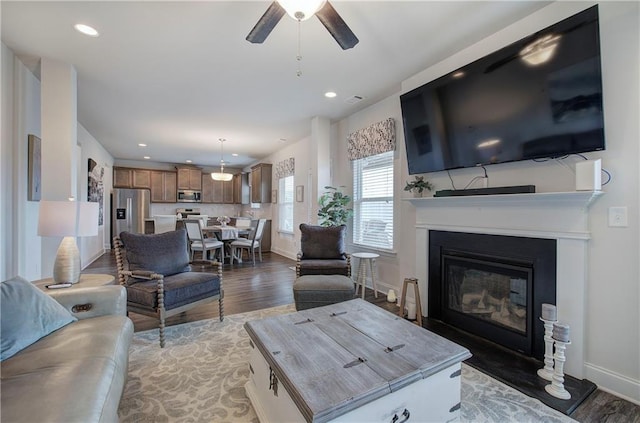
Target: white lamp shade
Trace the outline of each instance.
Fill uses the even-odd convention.
[[[98,235],[98,226],[99,204],[94,202],[52,201],[40,201],[38,228],[38,235],[43,237],[70,236],[77,237]]]
[[[233,179],[233,175],[229,173],[219,172],[212,172],[210,177],[214,180],[219,181],[230,181]]]
[[[303,21],[312,17],[326,2],[326,0],[278,0],[278,3],[284,8],[288,15],[297,20]]]

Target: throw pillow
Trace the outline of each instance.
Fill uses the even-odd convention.
[[[0,284],[1,344],[1,354],[0,361],[9,358],[41,338],[62,327],[78,319],[51,297],[26,280],[17,277],[10,280],[4,281]]]
[[[129,270],[145,270],[168,276],[178,273],[190,271],[189,258],[187,242],[187,232],[183,229],[157,234],[139,234],[127,232],[121,232],[120,237],[125,247],[127,260],[129,264]]]
[[[305,224],[300,224],[301,236],[301,241],[302,259],[346,259],[345,247],[346,225],[325,227]]]

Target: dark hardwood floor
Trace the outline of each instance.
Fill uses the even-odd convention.
[[[255,266],[248,262],[231,266],[226,264],[223,269],[223,283],[225,294],[224,307],[225,315],[229,315],[294,303],[292,288],[296,272],[290,268],[296,265],[294,261],[273,253],[264,253],[262,263],[257,262]],[[621,422],[640,423],[640,406],[624,400],[598,389],[569,415],[579,422],[597,422],[616,423]],[[167,319],[167,325],[172,325],[205,319],[218,317],[218,308],[205,305]],[[117,275],[114,255],[109,251],[84,269],[83,273],[99,273]],[[130,313],[136,331],[157,328],[157,320],[146,316]],[[397,305],[387,302],[384,294],[375,298],[372,290],[366,289],[366,300],[394,313],[398,311]],[[194,271],[210,271],[213,269],[197,267]]]

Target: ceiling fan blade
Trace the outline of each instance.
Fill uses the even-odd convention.
[[[326,28],[343,50],[346,50],[354,47],[359,41],[355,35],[336,11],[331,4],[327,1],[323,7],[317,12],[316,15],[320,21]]]
[[[269,7],[250,32],[246,38],[246,40],[252,43],[263,43],[268,36],[286,12],[278,3],[277,1],[273,1]]]

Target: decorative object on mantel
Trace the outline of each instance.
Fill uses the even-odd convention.
[[[320,222],[318,223],[322,226],[335,226],[346,225],[347,221],[353,214],[353,209],[347,207],[351,201],[351,197],[341,191],[340,187],[338,188],[329,186],[325,186],[326,191],[319,197],[319,206],[318,215]]]
[[[545,348],[544,359],[544,367],[537,371],[538,376],[548,381],[552,381],[554,369],[553,349],[554,341],[552,334],[553,332],[553,325],[557,320],[557,309],[555,305],[544,303],[542,305],[542,310],[540,319],[543,323],[545,328],[544,335]]]
[[[425,181],[423,176],[415,176],[413,181],[407,182],[404,191],[409,191],[413,192],[414,197],[422,197],[425,190],[430,192],[433,188],[433,185],[429,181]]]
[[[571,398],[571,394],[564,388],[564,364],[566,360],[564,352],[566,348],[566,346],[571,344],[569,336],[569,326],[561,323],[557,322],[553,324],[553,338],[555,341],[555,347],[554,362],[555,360],[554,370],[551,383],[545,386],[545,391],[554,397],[567,400]]]
[[[224,173],[224,167],[225,163],[223,157],[223,145],[226,140],[227,139],[221,138],[219,139],[221,151],[220,172],[212,172],[210,177],[214,180],[219,181],[230,181],[233,179],[233,175],[229,173]]]
[[[395,122],[393,118],[389,118],[352,133],[347,137],[347,143],[348,157],[351,161],[395,150],[396,139],[395,132]]]
[[[74,284],[79,281],[81,269],[80,262],[80,254],[76,242],[76,237],[83,236],[98,236],[98,203],[90,202],[77,202],[70,199],[70,201],[41,201],[39,210],[38,235],[42,237],[64,237],[57,251],[53,272],[53,278],[56,283],[70,283]]]

